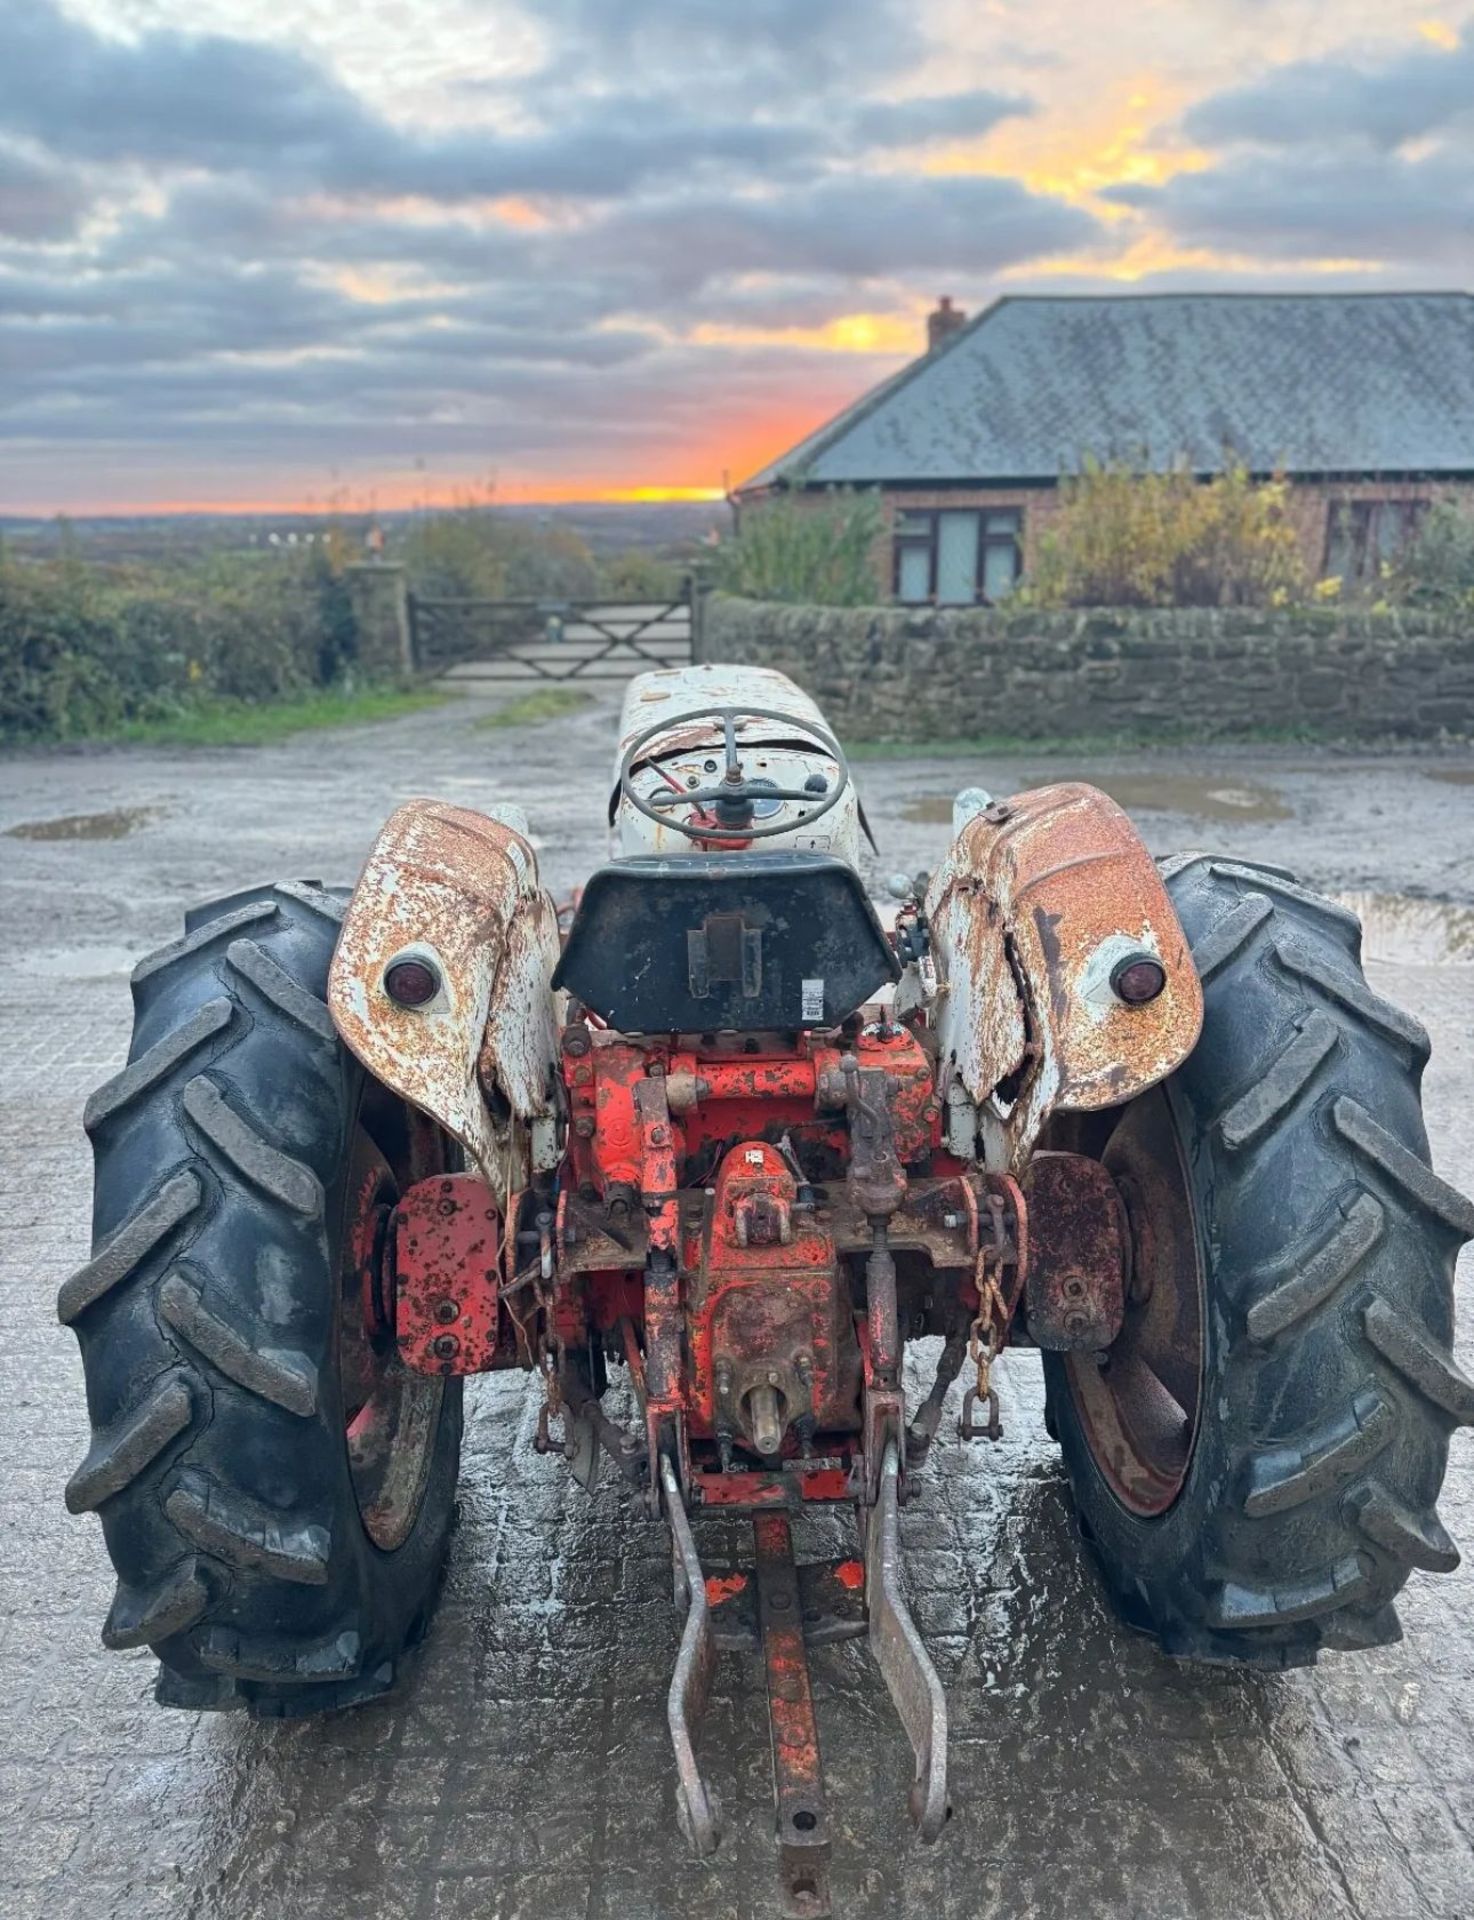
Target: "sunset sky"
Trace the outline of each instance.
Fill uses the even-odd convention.
[[[35,512],[210,506],[400,505],[487,490],[514,501],[717,488],[752,471],[918,349],[926,310],[943,291],[970,309],[1004,291],[1243,287],[1474,287],[1474,18],[1386,0],[725,0],[3,0],[0,46],[0,510]]]

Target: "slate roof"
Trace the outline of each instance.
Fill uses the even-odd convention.
[[[1474,295],[1460,293],[1390,294],[1187,294],[1120,296],[1008,296],[994,303],[936,352],[916,360],[747,482],[742,492],[782,481],[808,485],[1052,480],[1079,467],[1084,455],[1218,471],[1228,448],[1254,472],[1314,473],[1474,473]]]

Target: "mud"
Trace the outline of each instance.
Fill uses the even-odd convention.
[[[55,1287],[86,1254],[89,1168],[78,1117],[86,1094],[124,1059],[130,959],[176,934],[185,905],[269,877],[352,878],[378,824],[398,799],[429,792],[472,806],[516,799],[534,818],[548,881],[563,893],[601,859],[616,697],[552,725],[477,734],[491,695],[385,726],[232,754],[149,750],[28,757],[0,766],[0,827],[176,805],[120,841],[3,839],[0,865],[8,967],[0,1009],[0,1193],[7,1257],[0,1285],[0,1915],[18,1920],[765,1920],[774,1913],[768,1734],[760,1663],[723,1658],[706,1744],[730,1831],[712,1864],[691,1864],[675,1831],[664,1700],[677,1640],[666,1539],[609,1485],[586,1497],[556,1462],[531,1452],[536,1404],[520,1378],[473,1383],[457,1531],[442,1604],[411,1678],[391,1700],[321,1721],[266,1726],[155,1710],[147,1654],[106,1655],[96,1639],[112,1590],[98,1525],[66,1516],[60,1489],[88,1444],[75,1342],[54,1325]],[[950,1692],[954,1819],[934,1850],[914,1846],[904,1810],[909,1752],[863,1644],[819,1650],[812,1667],[835,1829],[836,1914],[864,1920],[1468,1920],[1474,1913],[1474,1573],[1414,1577],[1402,1601],[1403,1644],[1277,1676],[1181,1668],[1115,1623],[1073,1525],[1056,1452],[1043,1433],[1037,1360],[1017,1353],[997,1369],[1006,1435],[997,1448],[958,1446],[950,1408],[920,1497],[901,1514],[915,1611]],[[1170,808],[1139,815],[1154,851],[1201,844],[1292,868],[1323,889],[1365,896],[1372,979],[1429,1025],[1435,1046],[1424,1095],[1439,1170],[1468,1186],[1474,1166],[1474,976],[1469,965],[1474,809],[1467,756],[1313,758],[1298,748],[1092,757],[1100,777],[1145,782]],[[885,873],[935,864],[946,825],[906,810],[966,784],[1004,792],[1081,768],[1034,754],[1013,763],[877,761],[858,769]],[[1456,1539],[1474,1544],[1474,1447],[1457,1432],[1441,1514]],[[1274,818],[1194,812],[1208,791],[1278,796]],[[837,1522],[810,1520],[798,1540],[805,1557],[849,1550]],[[1467,1254],[1460,1307],[1462,1364],[1474,1366]],[[702,1542],[712,1564],[747,1542],[720,1526]],[[909,1396],[924,1393],[934,1356],[922,1349],[908,1363]]]
[[[1357,914],[1363,926],[1363,953],[1368,960],[1394,965],[1443,967],[1474,964],[1474,909],[1451,902],[1425,900],[1397,894],[1353,892],[1336,896]],[[1469,988],[1474,997],[1474,981]]]
[[[34,841],[115,840],[124,838],[162,816],[164,808],[141,806],[115,809],[107,812],[64,816],[45,820],[26,822],[5,829],[7,836]]]

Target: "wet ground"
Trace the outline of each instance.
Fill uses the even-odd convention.
[[[89,1169],[78,1117],[85,1094],[123,1060],[131,959],[175,933],[185,904],[263,877],[352,877],[383,814],[408,794],[523,802],[535,822],[550,884],[566,889],[601,856],[612,701],[543,728],[476,732],[484,694],[383,727],[235,753],[137,750],[21,757],[0,766],[0,903],[6,930],[0,1125],[6,1243],[0,1389],[0,1908],[4,1919],[413,1920],[740,1920],[773,1913],[766,1708],[757,1664],[729,1658],[719,1674],[706,1744],[731,1831],[711,1866],[691,1865],[675,1833],[663,1700],[676,1641],[663,1536],[606,1489],[590,1500],[530,1448],[535,1407],[519,1378],[473,1386],[460,1527],[441,1611],[413,1680],[394,1700],[286,1729],[155,1710],[147,1655],[105,1655],[96,1641],[111,1585],[97,1525],[65,1516],[60,1488],[87,1444],[76,1344],[53,1323],[55,1286],[85,1254]],[[813,1664],[835,1825],[835,1911],[845,1919],[1434,1920],[1474,1915],[1474,1573],[1411,1581],[1401,1646],[1274,1678],[1175,1667],[1114,1623],[1072,1531],[1057,1458],[1042,1432],[1037,1362],[1019,1354],[1001,1367],[1006,1440],[987,1452],[944,1439],[903,1530],[917,1614],[951,1693],[954,1822],[936,1849],[913,1846],[904,1809],[909,1755],[878,1678],[858,1645],[820,1651]],[[1032,754],[994,765],[877,759],[858,769],[886,872],[934,862],[954,790],[1085,774],[1134,808],[1153,847],[1210,846],[1275,861],[1366,906],[1374,980],[1428,1023],[1436,1046],[1425,1090],[1435,1161],[1448,1178],[1474,1185],[1474,804],[1468,755],[1322,756],[1299,749],[1131,754],[1079,764]],[[1454,1536],[1474,1545],[1474,1444],[1460,1433],[1441,1512]],[[1462,1360],[1474,1364],[1474,1302],[1464,1301]]]

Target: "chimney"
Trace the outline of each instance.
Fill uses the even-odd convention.
[[[938,307],[928,315],[927,324],[928,352],[934,352],[968,323],[966,311],[955,307],[950,296],[941,296]]]

